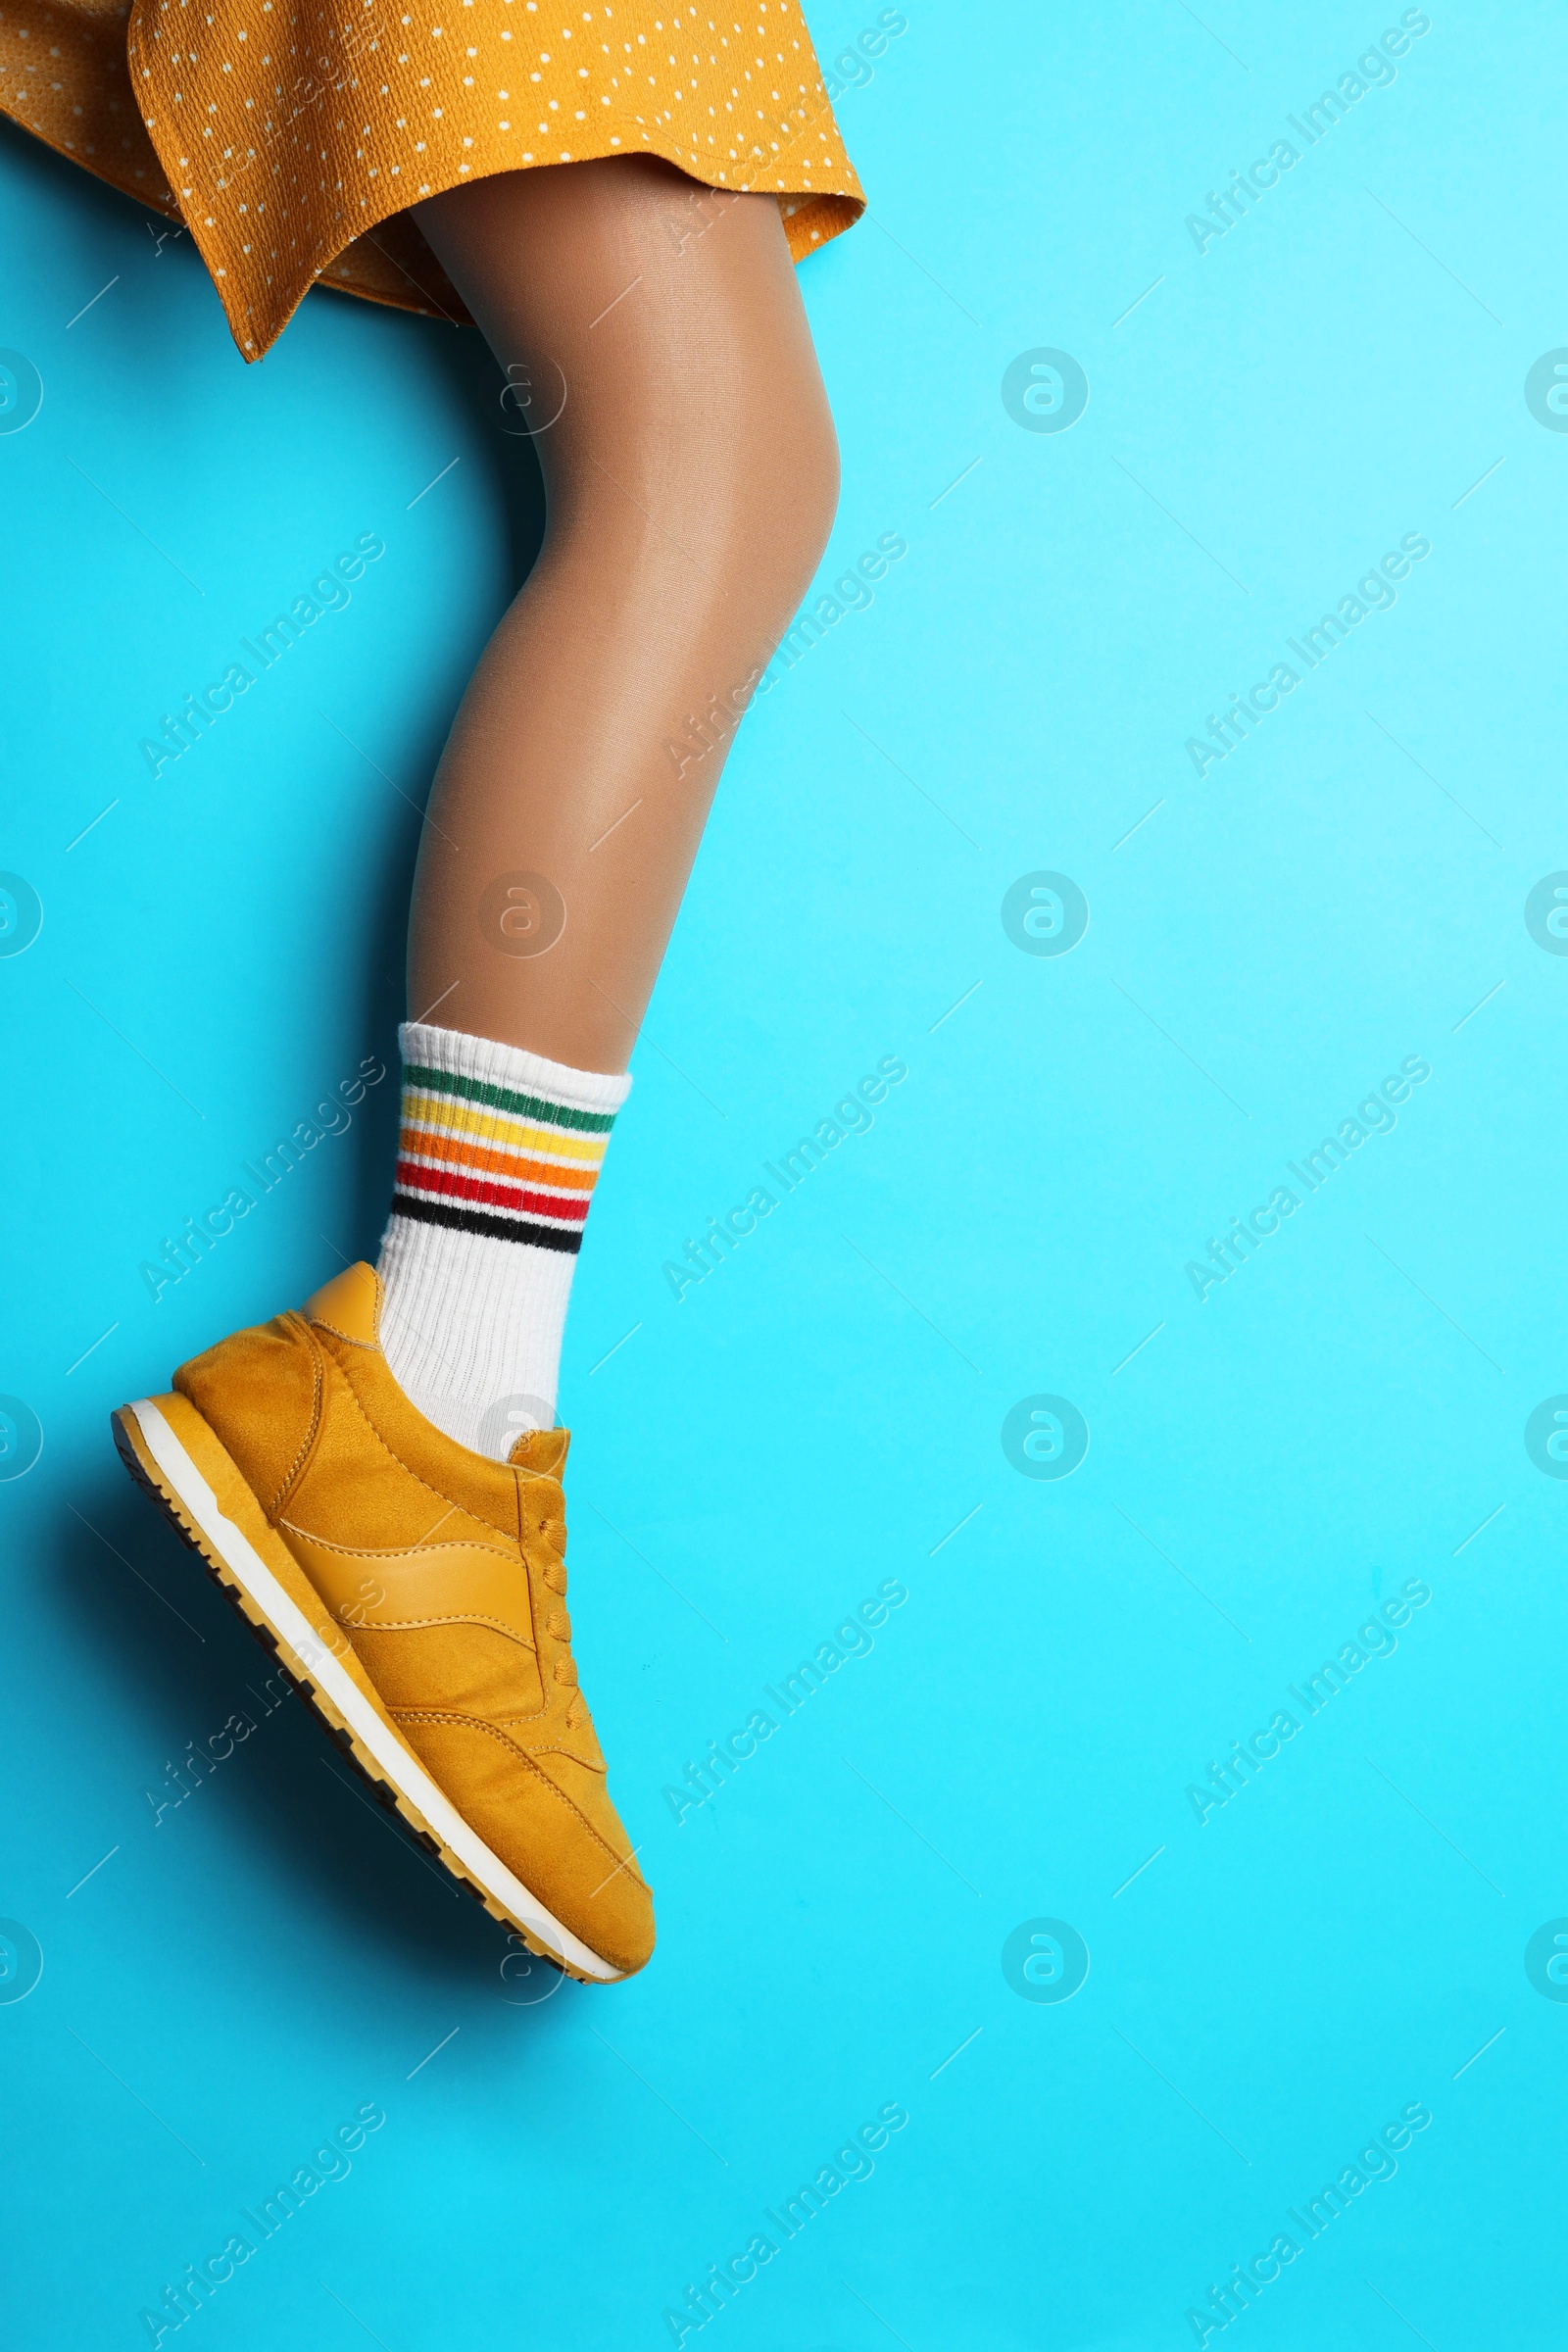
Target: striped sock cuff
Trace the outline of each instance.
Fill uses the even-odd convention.
[[[577,1071],[526,1051],[426,1024],[407,1023],[400,1031],[403,1071],[402,1123],[392,1213],[418,1222],[575,1254],[611,1128],[630,1089],[631,1078]]]

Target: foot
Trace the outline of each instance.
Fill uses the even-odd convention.
[[[607,1791],[604,1759],[578,1684],[564,1600],[564,1431],[530,1431],[499,1464],[445,1437],[409,1402],[388,1369],[378,1343],[379,1282],[363,1263],[333,1279],[299,1311],[232,1336],[175,1372],[173,1395],[126,1405],[112,1417],[121,1454],[370,1780],[450,1870],[536,1950],[583,1981],[610,1982],[642,1968],[654,1945],[652,1899]]]

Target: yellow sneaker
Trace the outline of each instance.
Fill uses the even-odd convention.
[[[363,1262],[333,1279],[299,1311],[232,1336],[175,1372],[174,1394],[126,1405],[112,1416],[117,1445],[130,1474],[150,1493],[376,1788],[453,1874],[533,1948],[584,1982],[612,1982],[643,1967],[654,1944],[652,1899],[606,1788],[605,1762],[577,1680],[564,1602],[564,1431],[531,1431],[504,1464],[470,1451],[428,1423],[398,1388],[378,1347],[379,1280]]]

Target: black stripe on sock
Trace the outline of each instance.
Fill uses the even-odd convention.
[[[395,1191],[391,1205],[393,1214],[487,1238],[529,1245],[574,1255],[580,1250],[581,1234],[521,1219],[500,1217],[477,1209]]]

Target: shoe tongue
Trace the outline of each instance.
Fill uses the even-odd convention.
[[[361,1347],[372,1347],[376,1344],[380,1306],[380,1283],[374,1270],[363,1261],[336,1274],[311,1296],[303,1310],[306,1319],[320,1324]]]
[[[509,1464],[534,1474],[557,1477],[564,1466],[570,1441],[569,1432],[562,1428],[526,1430],[514,1443],[508,1456]]]

